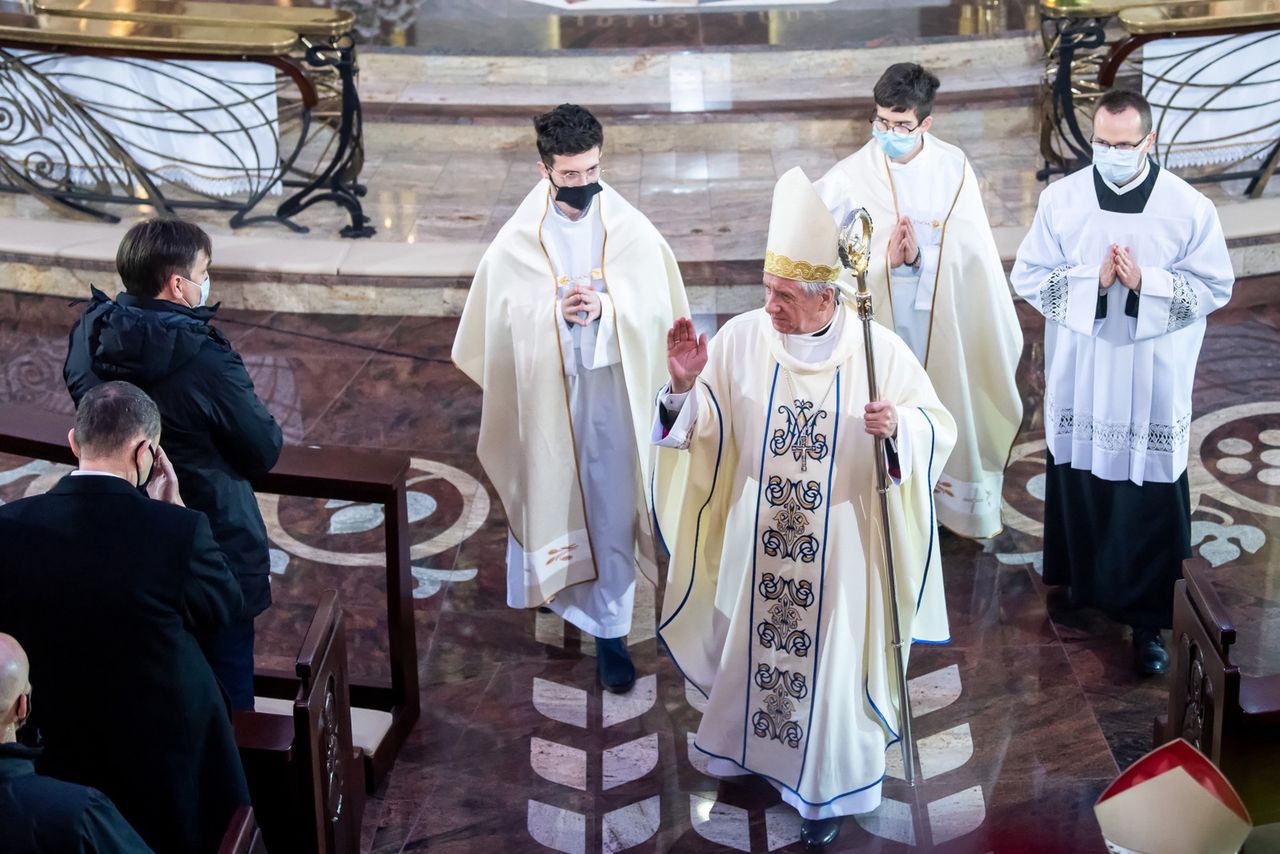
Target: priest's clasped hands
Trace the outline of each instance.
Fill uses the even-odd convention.
[[[602,304],[598,293],[592,287],[579,285],[569,288],[561,302],[561,310],[566,323],[586,326],[598,319],[602,311]]]
[[[1136,292],[1140,290],[1141,282],[1141,269],[1134,258],[1130,247],[1122,247],[1117,244],[1112,244],[1108,249],[1100,267],[1099,282],[1101,288],[1105,290],[1111,287],[1118,279],[1124,287]]]
[[[671,393],[682,394],[690,391],[708,361],[707,334],[699,334],[689,318],[679,318],[667,334],[667,354]],[[886,439],[896,437],[898,424],[895,406],[885,401],[871,401],[864,406],[865,429],[868,434]]]
[[[913,225],[908,217],[901,216],[895,226],[889,242],[889,262],[891,267],[898,267],[903,265],[914,266],[920,262],[920,250],[917,243]]]

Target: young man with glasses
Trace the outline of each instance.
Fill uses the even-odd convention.
[[[1209,199],[1151,160],[1155,142],[1149,103],[1137,91],[1113,90],[1100,97],[1093,118],[1094,166],[1061,179],[1042,192],[1034,222],[1019,250],[1011,281],[1018,293],[1045,315],[1045,438],[1048,452],[1045,503],[1043,576],[1048,584],[1067,585],[1071,602],[1095,607],[1132,626],[1135,665],[1141,674],[1162,674],[1168,665],[1160,629],[1171,627],[1174,585],[1191,550],[1187,466],[1193,380],[1207,315],[1229,300],[1235,275],[1216,211]]]
[[[929,133],[938,78],[915,63],[897,63],[886,70],[874,88],[875,112],[870,118],[872,139],[857,152],[836,165],[815,185],[838,223],[853,209],[865,207],[873,218],[872,263],[867,275],[877,319],[897,332],[924,366],[945,407],[957,421],[958,441],[937,488],[938,522],[954,532],[969,537],[992,537],[1001,530],[1003,468],[1021,421],[1022,405],[1014,376],[1022,348],[1022,336],[1001,261],[982,202],[978,181],[963,152]]]
[[[547,607],[595,639],[600,684],[607,690],[624,694],[635,683],[635,671],[625,642],[631,626],[637,572],[657,585],[656,543],[648,488],[654,454],[647,437],[654,394],[666,379],[664,332],[689,310],[675,257],[655,226],[600,178],[603,129],[589,110],[566,103],[535,118],[540,179],[486,251],[473,280],[453,348],[453,362],[484,391],[477,455],[502,500],[509,527],[507,555],[508,605],[515,608]]]

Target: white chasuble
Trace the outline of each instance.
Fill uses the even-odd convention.
[[[712,340],[707,366],[689,396],[697,418],[680,417],[665,435],[659,426],[653,437],[664,455],[678,455],[678,465],[661,467],[654,487],[662,534],[672,554],[660,633],[681,670],[709,699],[694,745],[712,758],[715,773],[753,773],[769,779],[803,816],[811,818],[866,812],[879,803],[886,748],[897,740],[897,694],[892,665],[873,440],[864,430],[863,409],[868,399],[861,326],[850,310],[840,307],[839,339],[825,358],[809,363],[793,354],[761,309],[733,318]],[[932,488],[954,442],[954,424],[934,393],[926,375],[900,338],[873,324],[881,398],[894,403],[899,414],[899,478],[888,494],[903,632],[919,642],[942,643],[949,639],[936,534]]]
[[[938,522],[967,537],[992,537],[1001,530],[1003,471],[1022,419],[1022,403],[1015,376],[1024,343],[1009,287],[972,168],[961,150],[928,134],[921,152],[907,164],[892,163],[873,140],[831,169],[815,186],[839,223],[854,208],[865,207],[873,218],[872,261],[867,278],[877,316],[902,336],[925,367],[936,391],[957,422],[957,444],[937,485]],[[888,241],[901,215],[911,219],[921,254],[919,269],[889,266]]]
[[[1110,207],[1130,207],[1113,188],[1097,187],[1094,169],[1083,169],[1050,185],[1041,194],[1035,220],[1018,253],[1011,280],[1020,295],[1045,315],[1045,440],[1055,463],[1067,463],[1107,481],[1175,482],[1187,467],[1193,379],[1208,314],[1228,302],[1235,277],[1214,204],[1180,178],[1155,166],[1156,174],[1149,184],[1141,175],[1130,188],[1146,197],[1134,213],[1103,209],[1098,193],[1104,193]],[[1109,289],[1100,289],[1100,267],[1112,243],[1128,247],[1141,269],[1141,286],[1136,296],[1117,280]]]
[[[647,440],[653,395],[666,379],[665,332],[688,308],[677,264],[666,242],[648,220],[606,184],[579,222],[569,221],[554,209],[546,180],[531,191],[485,253],[472,284],[454,344],[453,360],[484,392],[477,454],[502,503],[510,531],[508,554],[508,605],[524,609],[548,603],[569,621],[597,637],[626,635],[636,567],[653,584],[657,575],[653,522],[644,490],[655,458]],[[574,284],[588,284],[601,293],[602,317],[586,327],[565,324],[559,308],[562,295]]]

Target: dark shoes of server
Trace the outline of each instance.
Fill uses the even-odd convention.
[[[1135,667],[1140,674],[1146,676],[1159,675],[1166,672],[1168,664],[1168,656],[1160,629],[1154,628],[1142,628],[1134,627],[1132,639]]]

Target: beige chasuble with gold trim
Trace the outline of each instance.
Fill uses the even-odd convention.
[[[585,438],[574,436],[557,314],[558,282],[541,234],[552,203],[546,180],[534,187],[482,257],[470,289],[452,351],[454,364],[485,391],[477,454],[504,507],[511,533],[525,554],[523,566],[509,567],[508,602],[514,607],[538,607],[569,586],[595,580],[598,574],[587,523],[592,508],[585,505],[576,447]],[[610,298],[637,450],[638,486],[649,482],[654,455],[647,438],[654,396],[666,379],[665,333],[676,317],[689,314],[677,261],[663,238],[645,216],[602,181],[603,191],[595,197],[605,230],[602,272]],[[655,542],[649,502],[637,494],[636,557],[641,572],[653,584],[657,579]]]
[[[961,150],[930,135],[925,140],[940,180],[949,182],[934,195],[940,202],[925,230],[933,230],[936,239],[919,239],[925,262],[919,287],[929,313],[927,343],[922,361],[939,396],[957,423],[958,442],[938,485],[937,505],[940,524],[965,537],[992,537],[1001,530],[1003,471],[1022,419],[1022,403],[1015,377],[1024,342],[1007,279],[985,212],[976,176]],[[866,277],[879,321],[894,329],[888,244],[902,209],[886,156],[874,140],[835,166],[815,186],[838,221],[852,208],[865,207],[873,218],[872,261]]]

